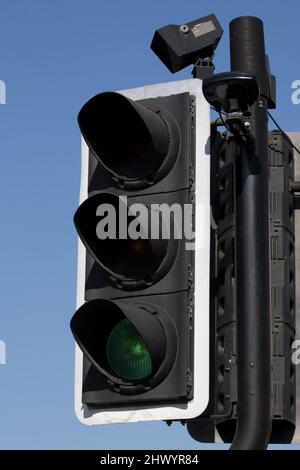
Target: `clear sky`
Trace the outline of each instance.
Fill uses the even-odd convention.
[[[127,88],[189,77],[190,69],[172,76],[149,48],[154,30],[169,23],[179,24],[212,13],[216,14],[224,29],[224,35],[215,57],[217,72],[229,70],[228,22],[234,17],[249,14],[261,17],[265,23],[266,42],[273,72],[277,75],[278,107],[274,114],[286,130],[300,130],[300,107],[291,103],[291,83],[300,78],[299,49],[299,27],[300,5],[298,0],[286,2],[254,0],[250,2],[210,0],[0,0],[0,79],[5,81],[7,89],[6,104],[0,106],[0,170],[1,255],[0,272],[1,292],[0,337],[7,344],[7,364],[0,367],[0,449],[62,448],[79,449],[147,448],[194,449],[205,448],[189,437],[184,427],[178,424],[169,428],[163,423],[153,423],[88,427],[82,425],[76,420],[73,410],[73,380],[74,344],[69,328],[69,321],[75,309],[77,240],[72,218],[78,203],[80,168],[80,137],[76,121],[78,111],[87,98],[101,91]]]

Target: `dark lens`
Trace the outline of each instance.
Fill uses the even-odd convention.
[[[152,172],[159,166],[159,162],[156,162],[156,154],[149,136],[144,129],[139,129],[139,141],[136,141],[136,133],[131,130],[132,124],[129,122],[123,126],[124,135],[119,136],[117,142],[115,136],[109,135],[110,131],[108,128],[107,132],[106,139],[102,141],[102,160],[105,165],[121,177],[130,178],[140,178],[145,177]]]
[[[169,244],[169,240],[162,237],[160,227],[162,223],[161,217],[159,218],[157,227],[152,227],[151,217],[151,211],[148,209],[148,221],[143,227],[143,221],[139,221],[136,228],[137,232],[130,232],[141,237],[137,239],[129,238],[118,238],[120,232],[126,237],[129,236],[129,225],[135,218],[129,213],[127,220],[127,230],[120,231],[119,222],[120,218],[119,209],[119,203],[125,205],[122,209],[128,212],[128,208],[125,203],[116,196],[104,193],[95,195],[91,197],[83,203],[77,211],[74,218],[76,227],[81,239],[88,248],[94,258],[110,275],[124,281],[130,281],[151,280],[168,255]],[[101,216],[96,215],[98,208],[103,204],[111,205],[115,213],[115,222],[111,233],[114,238],[110,238],[109,224],[106,219],[107,215]],[[104,218],[105,224],[105,236],[99,236],[97,229],[98,225]],[[156,229],[159,239],[151,238],[145,238],[151,236],[152,228]]]
[[[156,271],[162,262],[167,252],[167,240],[147,240],[143,239],[133,240],[129,239],[125,240],[108,240],[103,241],[103,248],[101,261],[110,271],[122,277],[133,279],[145,278]]]

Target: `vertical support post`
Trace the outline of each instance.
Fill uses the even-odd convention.
[[[272,378],[271,374],[272,360],[271,340],[272,336],[270,304],[269,233],[268,161],[268,95],[269,91],[264,39],[263,23],[260,19],[246,16],[234,19],[230,24],[231,71],[235,71],[256,73],[261,95],[259,101],[250,109],[251,115],[249,119],[251,130],[255,137],[255,146],[249,149],[241,147],[236,160],[236,246],[237,312],[238,388],[237,427],[231,449],[266,449],[270,438],[272,418]]]

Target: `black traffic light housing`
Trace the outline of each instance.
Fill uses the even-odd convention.
[[[237,278],[236,267],[236,203],[235,184],[236,180],[235,159],[239,158],[239,148],[231,137],[216,133],[212,140],[211,171],[211,191],[212,215],[214,222],[212,237],[211,278],[211,305],[210,328],[212,335],[210,353],[210,402],[204,413],[197,419],[188,422],[188,431],[195,440],[202,442],[215,442],[215,429],[224,442],[228,443],[232,441],[236,429],[238,392],[237,387],[237,327],[238,313],[236,303]],[[272,384],[273,398],[271,443],[291,444],[295,430],[296,410],[296,367],[291,360],[291,346],[295,339],[296,318],[295,307],[295,234],[294,195],[289,191],[290,182],[294,180],[294,160],[292,144],[278,131],[269,131],[269,197],[270,245],[271,305],[273,346],[272,359],[273,377]]]
[[[92,408],[100,408],[138,404],[186,403],[193,398],[193,294],[194,252],[186,249],[186,238],[177,237],[177,229],[182,226],[182,212],[176,213],[175,209],[194,204],[194,173],[195,127],[194,98],[187,92],[169,96],[133,101],[118,93],[109,92],[96,95],[83,106],[78,117],[79,126],[89,149],[88,198],[80,205],[74,217],[75,226],[86,249],[85,303],[78,309],[71,321],[71,328],[77,343],[83,353],[83,373],[82,402]],[[143,204],[147,211],[147,220],[140,224],[141,237],[137,239],[120,237],[120,212],[126,213],[128,227],[133,217],[131,211],[135,204]],[[116,238],[99,239],[97,229],[106,214],[97,210],[103,204],[108,204],[116,210]],[[170,239],[163,239],[160,231],[158,239],[146,238],[157,223],[170,229]],[[152,219],[153,205],[173,207],[166,220],[164,213]]]

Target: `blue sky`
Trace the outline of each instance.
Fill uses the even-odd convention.
[[[0,105],[0,144],[1,166],[0,176],[1,250],[0,276],[1,288],[0,337],[7,344],[7,365],[0,365],[0,449],[50,449],[54,448],[85,449],[141,448],[200,449],[201,445],[189,438],[185,428],[178,424],[169,428],[163,423],[155,423],[86,427],[77,422],[73,410],[73,374],[74,344],[69,329],[69,321],[75,309],[77,240],[72,218],[78,202],[80,169],[80,138],[76,120],[77,113],[87,98],[100,91],[121,89],[189,77],[190,69],[172,76],[149,48],[154,29],[169,23],[181,23],[215,12],[225,31],[216,55],[216,67],[219,72],[229,70],[228,22],[234,17],[248,14],[261,17],[265,22],[266,42],[273,72],[277,75],[278,107],[274,114],[286,130],[300,130],[300,107],[291,103],[291,83],[300,78],[298,25],[300,13],[299,0],[272,3],[255,0],[251,2],[208,0],[138,0],[0,0],[0,79],[7,83],[7,105]]]

